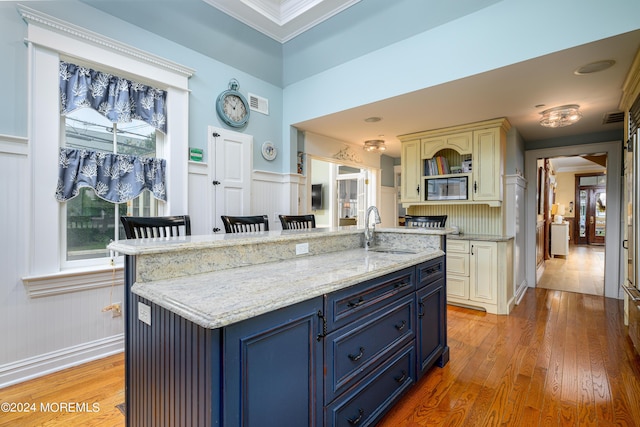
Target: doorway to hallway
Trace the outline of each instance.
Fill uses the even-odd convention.
[[[546,260],[544,271],[539,280],[537,286],[542,288],[563,291],[602,296],[604,295],[604,280],[605,250],[604,246],[582,245],[569,245],[569,254],[565,257],[556,257]]]

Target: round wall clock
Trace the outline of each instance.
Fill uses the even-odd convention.
[[[262,148],[262,154],[265,159],[269,161],[271,161],[275,159],[277,155],[277,151],[276,148],[272,142],[268,141],[267,141],[263,143]]]
[[[228,125],[237,128],[245,126],[249,119],[250,113],[249,106],[245,98],[238,90],[239,84],[236,79],[232,79],[229,83],[228,90],[223,91],[218,97],[216,103],[216,111],[221,120]]]

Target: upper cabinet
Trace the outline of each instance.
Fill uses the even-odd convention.
[[[398,136],[402,143],[401,160],[402,172],[401,201],[405,206],[421,204],[487,204],[491,206],[500,206],[503,198],[504,167],[506,144],[506,134],[511,127],[506,118],[492,120]]]

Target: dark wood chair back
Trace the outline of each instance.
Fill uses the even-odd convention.
[[[190,218],[188,215],[182,215],[178,216],[150,217],[141,217],[121,216],[120,219],[123,225],[127,239],[162,237],[180,236],[182,227],[185,236],[191,235]]]
[[[316,228],[315,215],[311,214],[309,215],[279,215],[283,230],[296,229],[303,229]]]
[[[447,215],[431,216],[411,216],[407,215],[405,218],[405,227],[415,227],[438,228],[444,228],[447,219]]]
[[[269,231],[269,220],[267,215],[247,216],[223,216],[221,217],[226,233],[237,233],[252,232]]]

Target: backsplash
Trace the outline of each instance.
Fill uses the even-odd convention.
[[[446,227],[454,225],[458,227],[462,233],[469,234],[480,234],[501,235],[505,235],[503,212],[503,207],[494,208],[487,205],[463,204],[457,205],[454,204],[450,205],[424,205],[412,206],[407,209],[407,215],[447,215]]]

